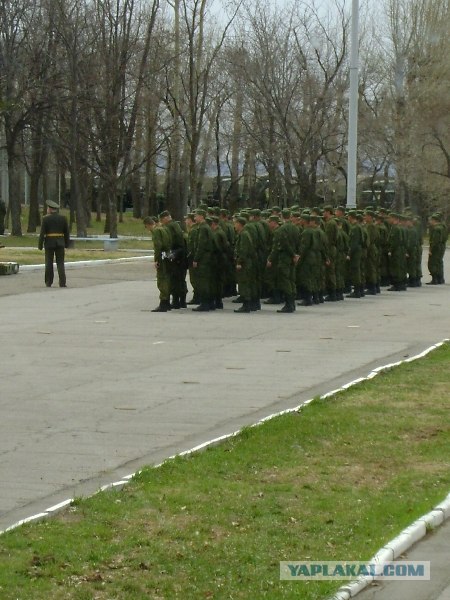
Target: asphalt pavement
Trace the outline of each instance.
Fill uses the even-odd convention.
[[[198,314],[188,309],[163,313],[150,312],[158,304],[154,269],[150,260],[68,269],[68,289],[44,288],[42,270],[20,270],[19,274],[0,277],[0,415],[0,530],[70,497],[92,494],[101,486],[207,440],[226,434],[363,376],[379,366],[413,356],[450,335],[449,285],[416,288],[400,293],[384,291],[378,296],[298,309],[295,314],[276,314],[277,307],[265,306],[259,313],[235,314],[230,300],[225,301],[225,310]],[[448,598],[448,578],[437,595],[408,596],[372,595],[362,599],[443,600]],[[448,568],[450,553],[449,529],[445,525],[443,553]],[[364,593],[381,593],[379,586]],[[450,273],[449,253],[446,272]]]

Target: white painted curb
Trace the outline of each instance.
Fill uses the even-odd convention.
[[[385,546],[377,552],[370,562],[383,562],[397,557],[419,540],[426,535],[428,529],[442,524],[450,515],[450,492],[445,500],[437,505],[432,511],[421,517]],[[378,367],[370,372],[366,377],[356,379],[335,390],[322,395],[319,399],[324,399],[335,395],[363,381],[371,379],[381,372],[385,371],[397,366],[422,358],[434,350],[440,347],[450,340],[444,339],[443,341],[430,347],[419,354],[401,361]],[[62,510],[72,503],[75,499],[69,498],[49,508],[42,512],[17,522],[5,529],[0,531],[0,536],[26,523],[37,521],[50,517]],[[360,578],[340,588],[330,600],[348,600],[356,595],[370,584],[374,578],[369,576]],[[242,429],[223,435],[200,444],[190,449],[171,456],[152,468],[157,468],[179,456],[185,456],[199,451],[209,446],[215,445],[240,434]],[[297,406],[272,414],[255,423],[250,427],[256,427],[269,420],[282,415],[300,411],[304,407],[313,402],[314,399],[310,399]],[[125,476],[119,481],[113,482],[102,486],[96,493],[112,489],[120,489],[130,482],[133,477],[142,471],[138,470],[137,472]],[[121,260],[137,260],[135,259],[117,259]]]

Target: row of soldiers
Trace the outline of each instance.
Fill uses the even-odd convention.
[[[231,219],[227,210],[202,206],[185,216],[185,231],[166,210],[157,217],[145,217],[144,224],[152,233],[160,303],[154,311],[159,312],[195,305],[194,311],[208,311],[223,308],[223,298],[239,294],[233,302],[242,304],[235,312],[260,311],[262,298],[268,304],[285,304],[278,312],[291,313],[296,310],[296,300],[303,307],[327,301],[342,301],[345,293],[350,299],[379,294],[382,286],[389,286],[389,291],[404,291],[409,287],[420,287],[422,275],[422,230],[420,221],[410,213],[401,214],[368,208],[363,211],[347,211],[342,207],[326,206],[322,209],[281,209],[274,207],[267,211],[255,209],[242,210]],[[433,285],[444,283],[443,260],[448,233],[441,214],[437,213],[430,218],[430,251],[428,263]],[[186,304],[186,280],[187,272],[194,292],[192,300]]]

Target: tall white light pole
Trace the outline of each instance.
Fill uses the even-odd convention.
[[[358,115],[359,59],[359,0],[352,0],[351,48],[350,65],[349,115],[348,138],[348,159],[347,182],[347,208],[356,208],[357,174],[357,149],[358,127]]]

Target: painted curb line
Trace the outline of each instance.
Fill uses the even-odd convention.
[[[450,492],[449,495],[431,511],[418,519],[384,547],[376,553],[370,562],[382,562],[397,557],[412,545],[425,536],[429,528],[442,524],[450,515]],[[404,360],[378,367],[370,372],[367,376],[358,378],[337,389],[320,396],[320,399],[325,399],[333,396],[357,384],[371,379],[380,373],[402,364],[414,361],[424,357],[450,340],[446,339],[428,348],[419,354]],[[63,510],[73,502],[74,498],[69,498],[51,507],[40,513],[18,521],[0,532],[0,536],[27,523],[46,519]],[[375,579],[371,576],[366,576],[341,587],[338,591],[330,600],[349,600],[363,590]],[[232,432],[202,443],[192,448],[170,456],[163,461],[151,467],[155,469],[180,456],[190,455],[210,446],[216,445],[223,441],[235,437],[241,433],[242,429]],[[277,412],[263,418],[249,427],[256,427],[279,416],[301,411],[301,409],[313,402],[314,397],[295,407]],[[113,489],[121,490],[136,475],[143,471],[142,469],[123,477],[121,480],[104,485],[96,492],[92,496],[105,491]],[[116,260],[135,260],[125,258]]]
[[[372,557],[368,562],[373,563],[391,562],[400,556],[413,545],[424,537],[430,529],[434,529],[444,523],[446,519],[450,518],[450,493],[445,500],[439,504],[431,511],[418,519],[412,524],[405,529],[395,538],[389,542]],[[368,576],[361,578],[341,587],[335,595],[330,598],[330,600],[349,600],[365,589],[365,588],[377,578]]]
[[[115,259],[112,258],[108,259],[103,259],[92,261],[81,261],[65,262],[65,269],[68,270],[83,267],[92,267],[121,262],[143,261],[153,259],[153,253],[145,256],[131,257],[127,257]],[[28,271],[36,271],[45,269],[45,264],[39,264],[37,265],[19,265],[19,272]]]

